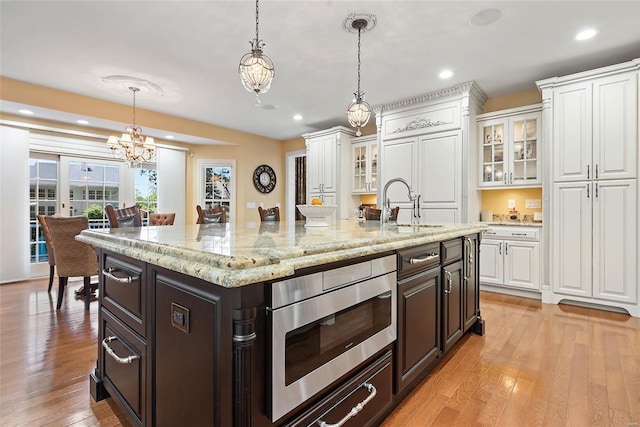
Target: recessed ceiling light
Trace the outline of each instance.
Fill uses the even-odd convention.
[[[454,73],[450,70],[446,69],[444,70],[442,70],[439,74],[439,78],[443,79],[447,79],[453,76]]]
[[[487,9],[479,12],[474,15],[469,19],[469,23],[474,26],[479,27],[485,26],[491,24],[496,21],[501,17],[501,11],[498,9]]]
[[[88,125],[90,123],[86,120],[81,119],[77,120],[77,123],[80,124],[84,125]]]
[[[293,116],[293,119],[298,121],[302,120],[303,117],[301,116],[303,115],[297,114]]]
[[[587,40],[592,38],[598,33],[596,29],[590,28],[582,30],[575,35],[575,40],[582,41]]]
[[[172,135],[166,135],[165,138],[168,139],[174,139],[174,136]]]
[[[31,111],[26,109],[22,109],[18,110],[19,112],[19,113],[27,115],[31,115],[35,114]]]

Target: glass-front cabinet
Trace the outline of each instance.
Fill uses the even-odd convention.
[[[352,167],[353,171],[352,186],[352,193],[357,194],[373,194],[377,192],[378,158],[378,147],[376,135],[368,135],[366,136],[358,137],[351,139]]]
[[[529,106],[479,115],[478,119],[480,140],[480,168],[479,187],[532,186],[541,186],[541,161],[539,157],[541,150],[540,142],[541,131],[540,124],[541,114],[539,105]]]

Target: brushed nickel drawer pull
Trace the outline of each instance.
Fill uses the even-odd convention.
[[[366,388],[370,392],[369,396],[352,408],[350,412],[338,422],[334,424],[329,424],[324,421],[320,420],[317,423],[319,427],[340,427],[344,425],[347,421],[359,413],[364,407],[368,403],[376,397],[377,391],[374,385],[367,383],[363,383],[362,386]]]
[[[435,260],[439,258],[439,254],[433,253],[429,253],[426,257],[420,258],[410,258],[407,262],[411,264],[420,264],[429,261]]]
[[[449,271],[445,270],[445,274],[447,275],[447,279],[448,289],[445,289],[444,292],[448,294],[450,294],[452,291],[452,275]]]
[[[120,277],[118,277],[111,273],[116,270],[112,269],[114,268],[106,268],[108,269],[103,269],[102,274],[111,279],[120,283],[130,283],[134,280],[131,276],[119,278]]]
[[[118,337],[114,336],[111,336],[103,339],[102,344],[103,347],[110,356],[117,362],[121,364],[130,364],[133,360],[141,358],[139,356],[134,354],[134,355],[123,357],[118,356],[112,348],[107,344],[114,340],[118,340]]]
[[[522,233],[512,232],[512,235],[515,236],[527,236],[527,234],[526,233]]]

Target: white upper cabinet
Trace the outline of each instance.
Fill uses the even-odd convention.
[[[553,89],[553,142],[554,182],[580,181],[595,179],[624,179],[637,177],[637,123],[638,117],[637,94],[637,73],[633,72],[604,77],[593,81],[573,83]]]
[[[376,135],[368,135],[351,139],[351,144],[352,180],[352,193],[357,194],[375,194],[377,190],[378,164],[378,147]]]
[[[479,152],[479,187],[507,187],[540,186],[542,182],[541,173],[542,161],[540,156],[542,152],[541,130],[541,104],[517,108],[484,114],[478,116]]]

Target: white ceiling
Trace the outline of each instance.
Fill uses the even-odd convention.
[[[640,57],[640,1],[345,1],[261,0],[260,5],[260,36],[266,43],[264,51],[275,63],[276,75],[269,92],[261,96],[263,108],[254,107],[254,96],[242,87],[237,71],[238,63],[255,34],[255,2],[248,0],[218,1],[0,1],[0,72],[1,76],[123,104],[131,104],[131,92],[111,88],[102,82],[102,76],[125,75],[147,80],[163,87],[163,96],[140,92],[136,100],[138,107],[278,139],[287,139],[335,125],[348,125],[344,114],[356,88],[356,57],[357,35],[343,30],[343,21],[353,11],[377,15],[377,27],[362,35],[362,89],[372,107],[474,80],[489,97],[535,88],[535,80],[591,69]],[[469,25],[470,16],[489,7],[501,10],[503,16],[491,25],[480,27]],[[599,30],[597,38],[582,42],[573,40],[577,31],[591,25]],[[443,68],[451,68],[456,74],[446,81],[436,76]],[[13,103],[2,103],[1,109],[12,113]],[[71,120],[67,115],[57,117],[50,111],[50,119]],[[300,113],[304,120],[296,122],[291,117]]]

